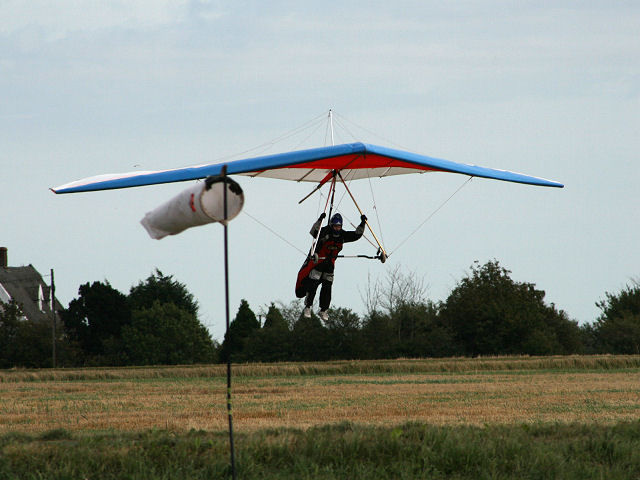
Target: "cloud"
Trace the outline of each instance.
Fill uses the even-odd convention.
[[[96,0],[66,0],[53,2],[46,0],[31,0],[27,2],[19,0],[11,0],[0,3],[0,35],[8,36],[25,31],[39,31],[46,41],[55,41],[81,31],[93,31],[118,27],[132,29],[151,29],[183,21],[189,13],[189,2],[185,0],[114,0],[107,2]]]

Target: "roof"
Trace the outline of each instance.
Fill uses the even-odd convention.
[[[4,293],[8,293],[12,299],[21,305],[23,313],[29,320],[38,321],[51,321],[50,294],[50,287],[43,281],[41,274],[31,265],[19,267],[0,267],[0,286]],[[57,299],[55,299],[55,310],[57,311],[63,308]],[[0,299],[5,299],[3,295]]]

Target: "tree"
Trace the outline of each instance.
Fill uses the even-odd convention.
[[[96,364],[111,364],[115,365],[126,363],[121,341],[122,328],[131,323],[131,312],[126,296],[114,288],[107,282],[97,282],[87,283],[80,286],[78,291],[79,297],[71,301],[68,308],[61,311],[60,315],[64,325],[64,330],[70,339],[77,342],[81,350],[85,363]]]
[[[254,329],[246,341],[243,352],[244,359],[251,361],[272,362],[290,360],[290,341],[291,333],[289,330],[288,325],[280,310],[272,303],[269,308],[265,316],[265,321],[263,327],[259,329]]]
[[[265,319],[263,327],[268,329],[271,328],[281,330],[288,330],[288,325],[282,313],[278,307],[276,307],[274,303],[271,303],[265,316]]]
[[[154,273],[147,278],[144,282],[140,282],[131,288],[128,299],[132,310],[151,308],[156,301],[162,304],[172,304],[192,314],[197,316],[199,307],[193,296],[187,289],[185,285],[173,279],[171,275],[166,276],[160,270],[156,269]]]
[[[123,342],[131,363],[136,365],[181,364],[206,363],[215,361],[215,346],[207,330],[199,321],[196,315],[172,303],[161,303],[157,301],[149,308],[138,309],[133,312],[132,323],[123,329]]]
[[[35,368],[50,367],[52,359],[52,350],[51,325],[45,322],[36,322],[27,320],[19,322],[15,337],[13,339],[14,343],[11,349],[13,354],[13,366],[19,366],[29,368]],[[63,350],[63,345],[60,344],[58,350],[58,357]]]
[[[438,305],[426,298],[427,287],[423,279],[417,277],[415,273],[402,271],[399,265],[389,272],[384,281],[369,282],[364,302],[367,308],[363,331],[369,358],[406,356],[413,357],[435,356],[439,357],[458,353],[450,329],[440,321]]]
[[[213,360],[213,343],[205,327],[201,325],[197,317],[198,308],[197,303],[184,285],[156,269],[154,274],[130,289],[129,296],[124,295],[106,282],[87,283],[79,287],[79,297],[71,301],[68,308],[60,312],[68,340],[67,346],[78,345],[80,363],[99,365],[112,365],[165,363],[193,363]],[[67,348],[67,358],[73,352]],[[150,352],[143,352],[148,347]]]
[[[640,281],[634,279],[631,285],[627,285],[617,294],[605,293],[605,299],[596,303],[602,312],[595,324],[594,331],[597,347],[601,351],[609,353],[628,354],[640,354]]]
[[[123,332],[123,341],[132,364],[189,364],[216,361],[216,347],[207,330],[198,319],[198,304],[185,285],[157,269],[146,280],[131,288],[128,298],[129,305],[132,310],[132,322]]]
[[[328,320],[324,322],[329,353],[330,358],[337,359],[351,359],[360,358],[362,355],[361,321],[358,315],[349,309],[345,308],[330,308],[329,313]]]
[[[232,361],[241,361],[245,359],[242,355],[247,339],[251,336],[254,331],[259,329],[260,325],[254,313],[245,299],[242,299],[236,316],[229,326],[229,330],[225,334],[220,353],[220,362],[227,362],[230,357]]]
[[[397,329],[393,323],[389,315],[375,310],[367,315],[364,320],[362,329],[363,349],[363,358],[376,359],[398,357],[399,343],[397,339]]]
[[[16,354],[15,350],[18,343],[17,339],[18,335],[20,321],[22,314],[19,304],[12,300],[6,304],[0,303],[0,368],[10,368],[16,365]]]
[[[394,326],[398,346],[404,342],[403,333],[414,330],[418,320],[415,316],[406,314],[417,305],[426,304],[426,286],[423,279],[419,279],[414,272],[403,272],[399,264],[394,269],[387,272],[387,276],[383,282],[378,280],[372,285],[370,281],[368,283],[365,301],[368,317],[374,312],[382,312],[387,315]],[[410,322],[409,326],[405,322]]]
[[[400,265],[396,265],[392,270],[388,271],[384,281],[377,280],[372,283],[369,277],[365,294],[361,296],[365,304],[368,316],[375,311],[380,311],[385,312],[391,315],[398,309],[407,304],[418,304],[426,302],[426,294],[427,286],[422,278],[418,278],[415,272],[403,272]]]
[[[561,354],[574,353],[580,342],[580,332],[576,322],[569,320],[564,312],[556,310],[554,306],[547,306],[544,302],[545,291],[535,289],[535,284],[515,282],[510,277],[510,271],[500,266],[498,260],[493,260],[481,266],[476,262],[471,268],[471,274],[459,282],[442,306],[440,313],[443,323],[449,327],[453,333],[454,339],[461,347],[461,353],[468,355],[523,354]]]
[[[310,318],[300,315],[291,332],[291,352],[292,360],[297,361],[324,361],[330,359],[329,343],[328,332],[316,315],[312,314]]]
[[[393,314],[393,322],[401,326],[397,354],[404,357],[443,357],[459,354],[459,347],[455,341],[453,333],[442,321],[439,315],[439,306],[433,302],[427,301],[415,303],[407,303],[399,307]]]
[[[35,368],[50,367],[52,360],[52,327],[49,322],[37,321],[32,321],[25,318],[22,312],[20,304],[12,300],[6,304],[0,303],[0,368],[24,367],[29,368]],[[57,348],[57,365],[69,364],[70,354],[69,342],[59,332],[56,340]]]
[[[286,304],[282,302],[278,302],[278,311],[281,315],[287,326],[290,331],[292,331],[294,326],[298,320],[301,312],[303,308],[303,299],[295,299]]]

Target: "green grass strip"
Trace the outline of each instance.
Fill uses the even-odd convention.
[[[475,479],[635,479],[640,478],[640,421],[609,426],[572,424],[465,427],[438,427],[415,423],[394,427],[361,426],[347,423],[320,427],[307,430],[277,429],[237,435],[237,466],[240,479]],[[192,431],[185,433],[156,430],[138,433],[107,432],[98,434],[70,433],[64,430],[55,430],[41,435],[7,434],[0,436],[0,479],[66,479],[207,479],[228,477],[228,444],[225,432]]]

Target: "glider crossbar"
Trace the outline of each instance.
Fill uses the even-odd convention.
[[[357,255],[337,255],[337,258],[363,258],[375,260],[381,260],[383,256],[379,255],[374,256],[368,255],[361,254]],[[323,260],[329,257],[317,257],[318,260]]]
[[[325,183],[330,180],[335,178],[335,171],[332,171],[326,175],[312,191],[298,202],[298,204],[300,204],[310,197],[317,191],[324,186]]]

